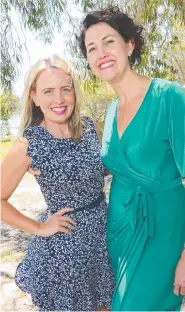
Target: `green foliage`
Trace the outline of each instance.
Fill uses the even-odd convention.
[[[23,50],[27,52],[25,31],[28,29],[35,34],[35,37],[50,44],[53,38],[55,30],[61,31],[62,22],[65,22],[66,13],[64,13],[67,4],[67,0],[62,1],[60,0],[26,0],[22,1],[12,0],[1,0],[1,23],[0,34],[3,39],[1,43],[1,59],[0,63],[1,77],[1,86],[6,89],[12,89],[12,84],[18,76],[21,68]],[[21,39],[20,30],[21,28],[22,35],[25,39],[22,43]],[[18,17],[18,21],[14,21],[16,14]],[[19,23],[20,29],[16,29]]]
[[[20,107],[19,100],[16,96],[8,92],[3,92],[3,93],[0,98],[0,103],[1,119],[4,121],[8,121],[11,116],[19,111]]]
[[[145,39],[146,47],[145,52],[142,58],[142,62],[139,67],[135,68],[139,73],[148,75],[152,77],[158,77],[172,80],[176,80],[182,83],[185,83],[185,76],[184,65],[183,68],[183,75],[182,72],[181,66],[184,61],[185,50],[184,39],[185,27],[185,5],[184,0],[172,1],[174,0],[139,0],[125,0],[123,1],[119,1],[118,6],[131,16],[135,21],[144,26],[145,30]],[[182,53],[177,54],[177,50]]]
[[[1,119],[5,121],[7,121],[9,118],[8,110],[5,103],[3,102],[0,103],[1,115]]]
[[[83,11],[85,16],[87,12],[111,5],[117,5],[124,11],[145,27],[146,46],[146,50],[142,60],[142,64],[137,68],[138,72],[155,77],[169,78],[185,83],[185,71],[184,58],[185,50],[184,43],[185,23],[185,5],[184,0],[100,0],[73,0],[69,1],[65,0],[1,0],[1,23],[0,34],[3,39],[1,43],[0,77],[1,81],[1,87],[7,89],[11,90],[12,86],[19,74],[22,62],[22,55],[27,51],[25,31],[29,30],[39,39],[46,43],[51,43],[54,36],[55,31],[63,32],[66,42],[67,50],[73,57],[77,69],[80,70],[84,67],[84,63],[77,47],[77,43],[75,39],[75,34],[79,34],[80,23],[79,19],[78,12]],[[25,40],[21,41],[20,30],[18,30],[14,19],[15,15],[18,16],[18,20],[22,34]],[[65,33],[62,27],[68,24],[70,29]],[[74,12],[77,14],[74,19]]]
[[[0,142],[3,143],[12,142],[14,138],[14,136],[13,136],[9,134],[8,136],[7,134],[7,136],[0,139]]]
[[[95,79],[96,80],[91,79],[85,81],[81,83],[81,87],[83,92],[82,103],[83,113],[88,116],[97,121],[99,125],[103,128],[105,115],[106,115],[107,107],[116,96],[115,92],[104,82],[99,81],[101,80]]]

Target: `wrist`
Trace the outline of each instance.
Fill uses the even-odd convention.
[[[43,236],[42,233],[43,228],[45,227],[45,223],[39,223],[38,221],[35,233],[36,236]]]

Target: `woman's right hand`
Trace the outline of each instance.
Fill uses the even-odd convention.
[[[62,208],[62,209],[58,211],[51,216],[49,218],[47,222],[45,223],[41,223],[39,224],[39,228],[36,234],[38,236],[47,237],[55,234],[59,232],[65,233],[67,234],[71,234],[75,227],[76,223],[70,217],[66,216],[64,216],[65,213],[73,211],[75,209],[69,208]]]

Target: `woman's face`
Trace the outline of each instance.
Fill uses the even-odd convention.
[[[41,72],[36,82],[36,91],[31,91],[30,95],[37,106],[39,106],[44,115],[44,118],[50,121],[58,123],[63,123],[67,122],[71,115],[73,111],[75,103],[75,92],[72,86],[72,79],[70,75],[66,73],[61,69],[52,67],[54,68],[45,69]]]
[[[123,74],[128,69],[129,65],[128,60],[128,56],[132,54],[134,46],[131,42],[125,43],[121,35],[112,27],[105,23],[99,23],[94,25],[87,29],[85,36],[85,43],[87,54],[87,59],[91,69],[94,74],[101,79],[111,82],[116,78]]]

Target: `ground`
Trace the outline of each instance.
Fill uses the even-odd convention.
[[[2,224],[1,241],[1,283],[2,287],[1,292],[1,311],[24,311],[37,310],[33,306],[31,301],[30,296],[21,291],[15,284],[14,279],[15,270],[18,264],[24,256],[25,252],[27,248],[30,237],[31,236],[20,231],[12,229],[12,228],[6,225]],[[28,216],[32,218],[37,219],[45,208],[45,204],[42,196],[34,178],[34,177],[27,173],[16,190],[11,197],[10,202],[16,207],[23,213]]]

